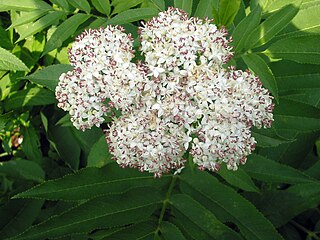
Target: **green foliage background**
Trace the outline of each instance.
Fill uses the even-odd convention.
[[[0,0],[0,136],[1,140],[0,171],[0,239],[24,240],[49,239],[133,240],[137,239],[192,240],[222,239],[235,240],[320,239],[320,143],[319,138],[320,120],[320,0],[291,1],[287,0],[124,0],[36,0]],[[238,171],[232,172],[223,168],[217,173],[202,172],[189,165],[178,175],[169,174],[155,180],[152,175],[139,172],[133,169],[120,169],[111,159],[102,129],[96,128],[82,133],[71,126],[69,116],[55,106],[54,90],[60,74],[72,68],[68,64],[67,51],[76,35],[88,28],[95,28],[112,24],[121,24],[136,38],[135,47],[139,47],[137,31],[140,21],[149,19],[169,6],[180,7],[192,16],[214,18],[217,26],[226,26],[232,39],[235,55],[230,64],[234,65],[239,69],[250,69],[260,76],[264,86],[270,90],[276,101],[274,116],[275,120],[272,129],[253,129],[253,134],[258,143],[256,151]]]

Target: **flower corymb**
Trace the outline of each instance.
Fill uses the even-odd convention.
[[[114,107],[123,114],[118,118],[114,117],[114,121],[106,132],[106,139],[116,162],[122,167],[131,167],[150,172],[157,176],[172,170],[178,171],[183,168],[188,156],[200,169],[219,170],[220,164],[225,163],[229,169],[236,170],[239,164],[245,164],[247,156],[254,150],[256,142],[251,135],[251,127],[270,127],[273,120],[273,98],[266,89],[262,87],[260,80],[249,71],[237,70],[233,67],[223,67],[232,56],[232,48],[228,45],[231,40],[227,38],[227,32],[224,28],[220,29],[209,19],[188,18],[185,12],[176,8],[170,8],[140,26],[139,31],[141,45],[139,49],[145,60],[134,63],[133,39],[130,34],[124,33],[124,28],[117,26],[110,26],[96,30],[87,30],[79,36],[69,53],[71,64],[75,67],[72,71],[61,75],[56,91],[59,107],[70,113],[72,122],[76,128],[84,130],[101,124]]]

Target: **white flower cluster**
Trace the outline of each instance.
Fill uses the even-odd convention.
[[[105,29],[87,31],[79,37],[70,52],[70,62],[76,68],[71,72],[62,75],[56,93],[60,107],[69,112],[76,127],[85,129],[103,122],[103,117],[114,107],[121,110],[122,116],[114,119],[114,122],[106,132],[106,137],[110,150],[118,164],[123,167],[132,167],[151,172],[156,176],[174,169],[179,171],[185,164],[185,153],[189,153],[200,169],[218,170],[222,162],[226,163],[228,168],[235,170],[240,163],[245,163],[247,155],[253,151],[256,142],[251,135],[251,127],[270,127],[273,120],[273,98],[261,85],[260,80],[248,71],[235,70],[231,67],[226,69],[222,66],[232,57],[226,30],[217,28],[211,21],[188,17],[186,13],[176,8],[170,8],[144,24],[139,30],[141,43],[141,52],[145,57],[144,63],[133,64],[132,38],[124,33],[120,27],[109,27]],[[111,101],[107,105],[106,100]]]

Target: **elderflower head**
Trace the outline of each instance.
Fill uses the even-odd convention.
[[[192,161],[201,169],[216,171],[220,168],[220,164],[225,163],[229,169],[236,170],[239,164],[245,164],[247,156],[254,150],[256,142],[251,133],[251,127],[270,127],[273,120],[273,98],[262,86],[260,80],[248,71],[235,70],[234,67],[224,68],[224,64],[232,57],[231,49],[228,45],[230,41],[224,28],[218,29],[211,20],[194,18],[189,18],[185,12],[176,8],[170,8],[142,25],[139,30],[141,45],[140,51],[145,57],[144,62],[132,63],[134,51],[132,50],[133,40],[130,35],[126,35],[121,27],[109,26],[105,29],[89,30],[79,36],[70,53],[70,62],[75,68],[70,72],[61,75],[56,91],[56,95],[59,102],[58,106],[69,112],[74,125],[83,130],[102,123],[113,107],[122,111],[122,116],[115,118],[113,124],[106,131],[106,139],[114,159],[121,167],[132,167],[152,173],[158,177],[174,168],[178,173],[185,164],[185,153],[192,155]]]

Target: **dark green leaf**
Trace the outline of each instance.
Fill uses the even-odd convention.
[[[265,240],[271,240],[282,239],[272,225],[253,205],[234,190],[221,183],[214,177],[204,172],[185,170],[181,176],[182,183],[181,186],[182,191],[188,194],[205,206],[208,210],[212,211],[219,220],[223,222],[232,222],[237,225],[243,235],[249,240],[256,240],[260,239]]]
[[[59,25],[55,31],[51,36],[47,42],[45,46],[45,48],[42,54],[42,56],[55,49],[61,47],[64,41],[68,39],[71,35],[75,33],[75,32],[81,24],[85,22],[90,16],[86,14],[84,14],[78,13],[69,18]]]
[[[18,40],[16,41],[18,42],[32,35],[41,31],[47,27],[50,26],[57,21],[62,18],[65,14],[64,12],[57,11],[46,14],[35,22],[26,24],[19,26],[21,27],[21,31],[19,32],[20,36]]]
[[[234,50],[235,52],[239,52],[243,49],[248,37],[253,30],[254,29],[259,25],[261,17],[261,8],[257,7],[246,17],[238,24],[232,34],[232,36],[233,40],[231,44],[234,46]]]
[[[45,174],[41,167],[36,163],[34,162],[21,159],[15,159],[5,162],[0,162],[0,173],[12,178],[15,178],[20,179],[29,180],[37,182],[41,182],[44,180]]]
[[[287,38],[278,41],[271,45],[264,53],[269,56],[276,59],[282,58],[294,61],[301,63],[320,64],[320,45],[318,44],[320,35],[307,35],[305,36],[299,36]]]
[[[58,83],[60,75],[67,72],[67,71],[71,71],[73,67],[71,65],[61,64],[56,64],[58,65],[54,65],[46,67],[38,71],[37,71],[33,74],[23,77],[23,79],[27,79],[34,83],[41,85],[46,87],[52,91],[55,91],[55,89]]]
[[[63,9],[69,11],[70,11],[69,5],[67,0],[50,0],[51,2],[59,6]]]
[[[191,14],[192,10],[193,0],[174,0],[174,7],[181,9],[188,13],[189,17]]]
[[[29,71],[28,67],[17,57],[5,49],[4,49],[0,47],[0,70],[10,70],[25,71]]]
[[[21,132],[23,136],[23,141],[21,145],[22,147],[22,149],[28,159],[35,162],[40,163],[42,158],[42,153],[40,149],[40,142],[39,137],[36,132],[34,128],[31,126],[27,127],[29,128],[23,128],[22,127]]]
[[[165,221],[161,223],[161,233],[165,240],[173,240],[171,239],[180,240],[184,240],[186,239],[178,228],[172,223]]]
[[[256,179],[261,180],[266,182],[287,183],[291,184],[302,183],[308,183],[317,181],[308,176],[302,172],[291,167],[277,162],[256,154],[252,154],[248,156],[248,161],[243,167],[245,171],[249,173],[249,175]]]
[[[252,135],[255,139],[257,142],[257,146],[262,148],[273,147],[277,146],[281,144],[287,143],[293,141],[290,139],[286,139],[282,137],[281,137],[276,133],[274,129],[266,129],[260,128],[262,129],[253,129],[252,131]]]
[[[240,7],[240,4],[241,0],[220,0],[219,3],[219,21],[220,25],[227,26],[229,26],[233,21]]]
[[[20,11],[25,11],[40,10],[38,9],[45,10],[52,10],[52,7],[48,4],[45,2],[41,0],[24,0],[16,1],[0,0],[0,12],[5,11],[11,10]]]
[[[287,26],[297,13],[299,10],[298,5],[299,7],[299,4],[295,5],[290,4],[285,7],[274,13],[263,22],[251,32],[246,41],[245,46],[246,49],[249,49],[257,47],[263,45],[269,41],[278,33],[285,27]]]
[[[89,154],[87,162],[87,166],[90,167],[102,167],[107,164],[111,162],[112,155],[109,152],[109,150],[108,145],[105,139],[105,138],[104,134],[92,147]]]
[[[223,178],[230,184],[236,187],[249,192],[259,192],[259,190],[255,185],[251,178],[250,177],[241,167],[236,171],[231,171],[227,169],[225,164],[223,164],[218,172],[219,175]]]
[[[266,63],[261,57],[256,54],[252,53],[248,54],[242,55],[242,58],[247,65],[252,71],[258,75],[264,87],[265,87],[270,91],[277,101],[278,103],[278,90],[276,82],[273,74],[270,69]]]
[[[55,103],[56,101],[55,97],[53,92],[49,90],[37,87],[32,88],[18,91],[11,94],[5,104],[5,108],[7,111],[13,109],[20,108],[26,106],[32,106],[47,105]]]
[[[70,4],[76,8],[77,8],[87,13],[88,14],[90,13],[91,9],[89,2],[86,0],[68,0],[69,4]]]
[[[43,200],[26,200],[11,200],[6,204],[0,207],[0,234],[2,239],[6,239],[22,232],[30,226],[34,221],[38,215],[40,211],[43,204]]]
[[[95,8],[100,12],[106,15],[109,15],[111,9],[109,0],[92,0],[92,3]]]
[[[186,194],[176,194],[170,197],[170,202],[174,208],[178,210],[184,217],[189,219],[192,223],[196,225],[213,238],[216,239],[241,239],[241,237],[235,232],[223,224],[209,211],[206,208]]]
[[[164,176],[160,179],[155,180],[152,174],[141,173],[136,170],[130,169],[122,169],[116,164],[110,164],[103,168],[87,168],[79,171],[73,175],[69,175],[63,178],[46,182],[37,186],[34,188],[19,194],[15,197],[20,198],[37,198],[55,200],[61,199],[64,200],[75,200],[89,199],[104,194],[114,194],[123,192],[131,187],[144,186],[149,186],[163,185],[167,184],[171,176],[168,175]]]
[[[107,24],[116,25],[128,23],[136,21],[143,19],[148,19],[157,15],[158,13],[158,11],[156,9],[152,8],[140,8],[142,9],[136,8],[138,9],[131,9],[120,13],[111,19],[107,21]]]
[[[150,188],[134,188],[120,195],[103,196],[87,201],[72,209],[39,224],[29,229],[20,235],[14,238],[16,240],[40,240],[53,237],[55,238],[78,233],[88,233],[95,229],[120,226],[125,225],[146,219],[154,212],[161,200],[161,195],[157,193],[156,189]]]
[[[320,129],[320,111],[319,109],[306,104],[301,103],[296,101],[280,98],[280,104],[275,108],[274,112],[274,116],[275,122],[274,120],[273,126],[278,129],[296,129],[302,131],[309,131],[316,130]]]

